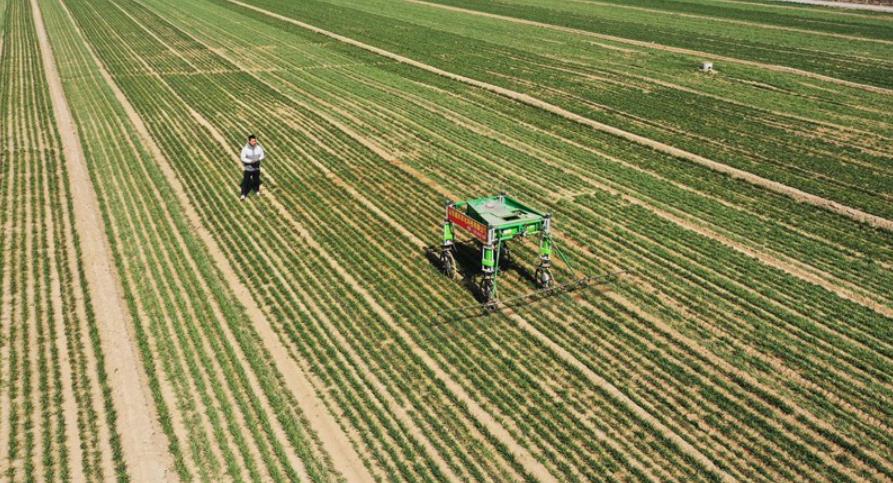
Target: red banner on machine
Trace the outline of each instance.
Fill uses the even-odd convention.
[[[488,243],[488,229],[486,225],[470,217],[465,213],[451,206],[447,208],[447,212],[449,221],[463,228],[473,235],[476,238],[484,243]]]

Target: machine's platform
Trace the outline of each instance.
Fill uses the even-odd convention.
[[[495,197],[487,197],[469,201],[466,213],[493,228],[500,228],[520,222],[541,221],[544,215],[521,204],[515,200],[507,196],[499,196]]]
[[[488,244],[509,240],[519,235],[528,235],[548,231],[549,215],[533,209],[506,195],[502,194],[495,196],[490,196],[452,203],[447,207],[447,219],[466,230],[483,243]]]

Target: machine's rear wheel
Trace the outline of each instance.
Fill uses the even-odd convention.
[[[551,287],[554,282],[549,268],[541,267],[537,267],[535,274],[535,278],[539,288],[543,289],[547,289]]]
[[[494,283],[491,278],[487,277],[481,281],[480,286],[481,293],[484,299],[488,302],[492,300],[494,288]]]
[[[455,265],[456,265],[454,257],[451,250],[444,250],[441,255],[441,268],[443,272],[448,278],[453,279],[455,276]]]

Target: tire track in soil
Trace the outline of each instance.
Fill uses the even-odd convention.
[[[644,48],[703,58],[708,58],[750,66],[776,72],[787,73],[872,92],[889,95],[893,95],[893,89],[858,83],[786,66],[717,55],[712,53],[636,40],[551,24],[518,18],[427,2],[423,0],[403,0],[406,2],[473,15],[491,18],[526,25],[612,41]],[[244,7],[260,10],[259,8],[243,4]],[[237,0],[226,0],[232,3],[242,4]]]
[[[289,292],[298,300],[303,300],[307,306],[302,306],[302,311],[312,313],[317,316],[329,334],[346,353],[351,365],[355,366],[363,375],[362,379],[367,382],[384,401],[385,409],[408,430],[411,436],[421,444],[438,467],[451,479],[456,480],[460,479],[452,471],[433,446],[421,428],[413,420],[409,412],[392,396],[390,391],[368,365],[364,359],[355,351],[347,339],[330,319],[306,294]],[[212,133],[213,137],[221,147],[231,151],[230,147],[220,132],[200,114],[193,110],[193,115],[198,117],[201,124]],[[281,203],[268,194],[266,197],[273,200],[274,208],[278,213],[280,218],[287,219],[294,226],[300,226],[298,234],[307,235],[307,231],[303,229]],[[234,165],[238,162],[234,157]]]
[[[726,480],[733,480],[730,476],[721,471],[708,459],[701,454],[696,449],[666,427],[627,397],[615,387],[596,374],[565,350],[556,344],[515,313],[510,317],[517,322],[518,326],[532,335],[571,365],[577,369],[586,368],[586,371],[581,371],[590,381],[620,402],[625,404],[638,416],[661,432],[684,452],[692,457],[706,468]],[[417,249],[424,250],[427,246],[424,242],[410,233],[388,216],[382,214],[382,219],[405,236]],[[334,125],[346,133],[356,135],[351,129],[343,129],[343,124],[318,111],[316,113]],[[359,201],[375,210],[381,211],[365,197],[359,197]],[[291,101],[301,104],[300,102],[284,94]],[[363,144],[373,144],[366,140]],[[643,413],[648,418],[642,418]],[[386,160],[394,157],[388,156]]]
[[[670,184],[677,188],[720,204],[727,208],[744,212],[758,218],[763,221],[775,223],[796,234],[830,246],[841,252],[849,251],[850,249],[834,241],[815,234],[805,232],[803,229],[777,220],[773,220],[765,215],[754,211],[747,207],[720,198],[716,196],[685,185],[680,182],[673,180],[629,163],[591,147],[580,144],[572,140],[521,121],[516,121],[521,125],[538,133],[571,145],[577,148],[619,163],[625,167],[646,175],[654,177],[659,180]],[[509,119],[502,113],[480,104],[474,104],[504,119]],[[444,95],[452,97],[459,97],[455,94],[439,90]]]
[[[630,202],[646,208],[663,218],[684,228],[721,243],[733,249],[758,260],[768,266],[784,271],[793,276],[822,287],[843,298],[867,307],[882,315],[890,316],[887,312],[893,313],[888,307],[872,300],[856,292],[857,288],[848,282],[839,279],[818,269],[812,269],[797,261],[780,254],[776,256],[758,251],[716,233],[695,223],[632,197],[628,194],[619,192],[594,179],[587,173],[573,167],[556,166],[557,169],[568,169],[595,188],[623,197]],[[513,148],[526,146],[524,142],[516,139],[510,142],[500,137],[484,126],[473,127],[468,121],[456,120],[457,123],[483,135],[488,136],[503,144]],[[549,156],[541,155],[539,148],[525,148],[525,152],[541,159],[547,164],[551,164]],[[441,114],[448,117],[455,117],[452,112],[448,112],[438,109]],[[596,152],[596,154],[623,163],[615,158]],[[834,281],[826,281],[818,276],[824,276]],[[391,95],[399,95],[392,91]]]
[[[762,446],[758,451],[765,453],[764,446],[778,451],[778,443],[764,438],[751,427],[742,427],[734,439],[722,433],[715,427],[720,424],[737,423],[742,420],[720,412],[719,421],[713,419],[709,425],[702,426],[698,423],[705,419],[705,413],[710,418],[716,417],[716,405],[709,402],[696,391],[689,393],[679,387],[679,382],[663,374],[657,378],[652,372],[660,369],[651,361],[636,358],[623,350],[630,344],[615,334],[605,335],[599,334],[607,348],[599,352],[602,365],[607,365],[612,377],[616,379],[625,378],[616,374],[617,367],[632,374],[647,375],[637,377],[633,388],[628,391],[637,394],[642,406],[652,413],[663,412],[680,434],[684,433],[688,437],[694,439],[701,449],[710,451],[713,459],[721,461],[728,467],[726,471],[736,480],[744,480],[747,469],[759,466],[759,456],[753,454],[754,442]],[[556,314],[553,307],[543,311],[548,325],[571,328],[586,311],[590,311],[603,319],[624,323],[630,322],[607,314],[591,305],[582,296],[576,296],[574,302],[580,309],[575,313]],[[729,395],[729,391],[718,387],[711,381],[699,381],[703,387],[715,388],[720,394]],[[660,350],[652,342],[645,340],[644,345],[646,351]],[[574,343],[555,335],[556,340],[575,350]],[[687,407],[686,413],[677,414],[665,408]],[[581,337],[593,337],[589,334],[568,334],[566,338]],[[774,474],[769,480],[783,480],[771,469],[765,470]],[[673,354],[666,358],[676,364],[681,362]],[[641,343],[644,339],[633,333],[632,338]],[[670,378],[670,384],[664,386],[659,383]],[[816,479],[814,470],[807,475]],[[587,364],[598,364],[587,360]],[[653,394],[662,394],[658,398]]]
[[[392,397],[390,392],[386,387],[367,365],[362,357],[356,353],[348,341],[326,316],[317,309],[312,312],[319,314],[337,343],[345,350],[358,368],[362,368],[365,378],[384,399],[388,406],[388,410],[409,430],[412,436],[424,446],[429,455],[446,475],[452,475],[450,479],[459,480],[424,433],[413,421],[408,411]],[[298,222],[281,202],[268,193],[267,197],[273,201],[274,207],[282,219],[286,220],[296,231],[316,252],[324,254],[323,259],[328,261],[330,266],[343,280],[346,275],[345,282],[367,302],[376,314],[392,325],[394,322],[389,316],[362,287],[324,250],[320,244],[311,238],[309,231]],[[194,111],[194,115],[202,118],[202,124],[213,133],[215,139],[221,147],[231,151],[223,135],[200,114]],[[441,379],[451,391],[458,386],[453,381],[444,379],[440,374],[447,375],[441,370],[431,367],[432,371]],[[489,429],[487,420],[482,418],[483,408],[469,406],[469,413],[477,417]],[[411,339],[406,342],[424,362],[428,356],[417,347]],[[516,443],[508,444],[500,439],[515,455],[517,459],[521,461],[516,451],[524,449]],[[405,338],[409,335],[401,332],[402,328],[394,327],[401,337]],[[491,416],[490,423],[499,424]],[[540,477],[544,481],[551,481],[547,478]],[[492,434],[500,436],[491,429]],[[505,436],[511,438],[506,431]],[[460,394],[459,399],[464,399]]]
[[[822,283],[812,280],[816,277],[809,273],[807,274],[797,273],[807,269],[799,262],[792,260],[788,263],[769,254],[769,262],[764,261],[767,265],[777,269],[781,269],[780,265],[788,264],[784,270],[809,282],[814,283],[834,292],[836,286],[829,282]],[[655,214],[664,217],[669,221],[673,222],[684,228],[697,232],[702,236],[706,236],[706,233],[700,233],[701,227],[691,222],[679,218],[656,207],[653,209],[646,204],[631,197],[629,201],[644,207],[652,211],[657,210]],[[513,148],[527,146],[522,140],[515,140],[511,143],[495,134],[485,126],[478,125],[478,129],[474,128],[468,123],[472,121],[457,119],[455,122],[480,134],[491,137],[497,141]],[[596,180],[587,174],[573,167],[555,166],[559,169],[572,169],[576,174],[596,188],[620,196],[621,193],[607,186]],[[881,312],[882,316],[884,310],[889,310],[884,306],[869,300],[863,300],[861,295],[848,294],[844,288],[844,292],[838,294],[841,298],[848,299],[857,303],[862,303],[867,306]],[[749,253],[753,250],[737,242],[733,242],[720,235],[716,235],[715,240],[722,242],[727,245],[731,243],[736,247],[743,249],[745,254],[754,257]],[[461,115],[439,109],[434,109],[449,118],[461,117]],[[833,279],[838,283],[849,286],[849,282],[839,280],[827,273],[817,269],[819,274],[822,274]],[[604,156],[614,161],[622,163],[622,161],[594,150],[589,150],[598,155]],[[540,151],[538,148],[531,148],[525,152],[536,157]],[[539,156],[544,162],[549,163],[550,156],[543,155]],[[417,100],[417,104],[430,107],[428,103]],[[394,95],[398,95],[398,93],[384,89]],[[629,198],[629,194],[621,194],[625,198]],[[780,254],[779,257],[787,258]],[[711,233],[708,228],[708,233]]]
[[[798,428],[813,439],[825,440],[827,444],[840,446],[835,442],[829,440],[822,434],[834,434],[835,430],[823,420],[816,417],[811,413],[801,408],[799,404],[774,390],[767,387],[749,374],[737,368],[691,339],[673,329],[665,322],[641,308],[624,295],[608,290],[600,294],[631,313],[654,325],[659,331],[655,333],[673,345],[679,345],[695,352],[717,369],[710,368],[709,372],[719,379],[728,378],[728,373],[765,393],[771,394],[793,409],[793,415],[782,412],[776,408],[769,406],[768,409],[775,419],[770,421],[771,424],[784,423]],[[827,465],[854,478],[855,474],[832,458],[835,453],[818,452],[819,458]],[[629,280],[635,280],[636,284],[650,292],[658,291],[650,283],[632,274]],[[577,298],[577,303],[598,313],[602,312],[590,304],[587,300]],[[708,331],[720,338],[726,337],[711,328],[710,323],[703,323]],[[748,400],[733,392],[729,399],[739,400],[746,405]],[[785,377],[792,377],[797,374],[784,367]],[[870,450],[866,450],[867,454],[880,461],[879,455]],[[619,270],[618,266],[610,262],[603,262],[610,266],[610,270]],[[797,438],[802,445],[809,440]],[[726,393],[728,389],[717,389],[721,393]],[[874,468],[866,468],[870,472],[876,474]],[[803,424],[804,418],[813,427]],[[679,312],[678,308],[673,306],[674,311]],[[875,418],[868,417],[869,422]],[[766,361],[769,365],[772,361]],[[818,432],[813,428],[819,428]]]
[[[31,0],[38,41],[64,155],[69,167],[71,193],[74,199],[75,223],[79,229],[87,282],[96,313],[96,319],[106,340],[107,359],[113,399],[116,403],[117,415],[122,428],[121,440],[124,457],[131,475],[138,481],[166,481],[172,474],[173,465],[159,425],[156,420],[157,416],[141,366],[134,335],[129,330],[131,322],[123,297],[123,289],[117,279],[96,194],[93,190],[80,142],[55,63],[37,0]]]
[[[647,209],[658,216],[683,228],[720,243],[725,246],[757,260],[763,264],[784,272],[803,281],[820,287],[833,293],[839,297],[867,308],[885,317],[893,319],[893,308],[875,300],[853,283],[839,278],[821,269],[791,258],[783,254],[754,249],[717,232],[692,220],[686,215],[677,215],[645,200],[645,195],[633,196],[624,188],[617,188],[610,180],[599,181],[589,173],[571,165],[557,164],[550,161],[551,157],[542,155],[538,148],[527,146],[523,141],[515,139],[510,142],[504,137],[486,127],[469,120],[456,123],[462,126],[511,148],[525,147],[524,151],[557,169],[570,171],[592,187],[621,197],[628,202]],[[588,151],[615,162],[626,165],[624,161],[610,155],[583,147]]]
[[[90,418],[89,412],[83,416],[91,419],[85,423],[91,426],[96,425],[97,432],[90,434],[94,439],[92,443],[94,453],[91,457],[93,461],[96,478],[100,480],[116,473],[111,442],[112,434],[117,429],[109,426],[107,416],[101,414],[106,412],[105,404],[99,404],[97,399],[102,393],[102,387],[94,369],[104,357],[103,353],[96,354],[94,344],[84,344],[83,357],[83,369],[86,373],[84,390],[88,406],[100,408],[94,413],[96,417]],[[70,283],[73,288],[73,302],[75,306],[72,312],[73,324],[79,326],[79,332],[84,340],[89,340],[89,332],[87,306],[87,282],[81,278],[80,270],[81,256],[74,240],[77,234],[72,211],[64,208],[62,222],[66,233],[72,236],[67,248],[68,270],[71,275]],[[65,196],[71,188],[67,186],[59,195],[59,202],[64,206],[73,197]],[[67,176],[60,183],[65,186]]]
[[[731,177],[789,197],[797,201],[810,204],[866,224],[889,231],[893,231],[893,221],[783,184],[706,158],[663,143],[652,140],[587,118],[528,95],[443,70],[373,46],[270,11],[246,4],[237,0],[225,0],[228,2],[298,26],[316,33],[449,79],[464,83],[543,110],[595,129],[659,151],[677,158],[690,161]],[[481,12],[467,11],[475,15]],[[505,17],[510,21],[518,20]],[[888,92],[893,95],[893,89]]]
[[[192,458],[184,461],[185,469],[208,479],[208,469],[220,470],[225,461],[221,448],[231,449],[231,439],[216,433],[209,411],[220,411],[220,407],[210,403],[203,409],[205,397],[212,399],[207,388],[206,377],[212,377],[211,372],[203,372],[195,378],[188,377],[185,381],[161,377],[159,381],[161,398],[168,407],[175,408],[169,415],[173,441],[188,443],[181,447],[189,451]],[[185,343],[177,332],[178,322],[171,322],[184,314],[162,308],[160,312],[152,310],[153,315],[161,315],[160,322],[158,317],[150,318],[146,311],[150,309],[138,299],[136,305],[140,320],[154,320],[157,325],[147,326],[148,347],[152,358],[162,363],[163,373],[169,375],[177,371],[184,371],[192,377],[192,370],[183,366],[186,354],[192,355],[192,340],[187,333]],[[158,330],[165,331],[163,337],[170,337],[175,357],[166,360],[160,357],[161,350],[158,340]],[[151,267],[149,256],[153,262],[171,264],[170,259],[165,252],[160,259],[157,255],[140,252],[138,263],[144,267]],[[153,297],[160,298],[171,289],[149,274],[149,289]],[[131,276],[130,262],[124,259],[124,277],[129,287],[140,287]],[[65,4],[60,4],[82,41],[87,43]],[[116,184],[119,193],[132,193],[128,186]],[[132,153],[140,151],[128,137],[127,145]],[[179,277],[166,282],[182,288]],[[199,394],[197,383],[205,383],[205,390]],[[133,225],[138,222],[129,218],[121,222]],[[209,458],[201,459],[204,451],[209,452]],[[121,244],[120,237],[112,234],[117,243]],[[185,317],[195,319],[193,311]],[[190,435],[202,439],[198,443]],[[194,393],[203,395],[193,398]],[[89,52],[91,47],[86,43],[86,47]],[[185,402],[181,396],[188,398]],[[211,468],[204,464],[209,462]]]
[[[163,333],[158,339],[169,337],[168,346],[162,353],[161,343],[157,342],[152,357],[158,360],[167,355],[183,372],[183,379],[177,379],[175,373],[165,371],[165,378],[169,381],[175,379],[173,390],[174,394],[172,407],[176,407],[186,422],[182,431],[192,434],[198,434],[203,439],[200,444],[183,445],[192,450],[199,479],[221,478],[220,472],[227,464],[222,448],[228,447],[228,441],[218,437],[211,413],[217,410],[208,390],[208,369],[199,361],[194,371],[189,361],[197,359],[198,347],[194,347],[188,331],[184,332],[181,326],[189,319],[195,317],[195,313],[182,312],[178,306],[165,306],[163,301],[174,293],[182,293],[183,286],[176,274],[164,279],[156,278],[151,267],[170,266],[170,257],[141,249],[134,267],[145,268],[146,273],[140,279],[149,292],[147,299],[153,299],[159,306],[151,307],[151,302],[144,303],[141,310],[151,313],[152,318],[139,317],[144,320],[152,320]],[[151,244],[156,239],[163,239],[163,235],[157,226],[140,228],[139,214],[125,220],[131,226],[130,230],[141,230],[148,241],[140,240],[136,243]],[[109,182],[110,190],[128,194],[132,198],[131,203],[142,203],[143,199],[137,199],[124,181],[115,180]],[[132,271],[127,268],[129,287],[139,287],[140,283],[131,276]],[[116,239],[120,246],[121,241],[120,234]],[[195,439],[184,439],[191,444]]]
[[[622,392],[615,386],[592,370],[566,349],[544,334],[518,314],[513,312],[506,314],[518,327],[527,332],[572,367],[577,370],[594,385],[614,399],[628,408],[634,415],[660,433],[667,440],[673,443],[677,448],[719,479],[726,482],[736,481],[729,474],[719,468],[708,458],[674,431],[665,425]]]
[[[266,400],[260,397],[261,410],[268,416],[272,426],[274,437],[277,441],[288,441],[280,422]],[[221,330],[224,334],[225,341],[235,353],[239,363],[246,364],[247,359],[227,324],[220,323]],[[310,479],[304,465],[291,446],[286,446],[286,450],[289,466],[295,470],[303,481]],[[214,361],[218,363],[212,367],[205,367],[206,373],[204,378],[215,377],[220,381],[225,380],[222,371],[222,363],[218,360]],[[246,371],[250,392],[259,395],[264,393],[253,371]],[[209,295],[209,300],[213,314],[217,321],[226,321],[218,301]],[[234,391],[231,387],[223,389],[225,401],[231,407],[236,407]],[[209,338],[203,338],[196,343],[208,354],[214,354]],[[237,425],[246,433],[245,412],[236,412]],[[194,273],[200,273],[195,260],[187,256],[185,260],[190,269]],[[199,279],[199,290],[207,294],[212,294],[211,289],[204,280]],[[249,450],[257,462],[263,462],[259,455],[257,446],[250,446]],[[175,231],[174,236],[180,247],[187,245],[180,233]],[[174,222],[169,212],[165,210],[164,217],[169,226],[174,226]],[[185,290],[182,280],[178,279],[175,282],[179,291]],[[188,316],[193,319],[197,318],[194,308],[190,306]],[[152,190],[158,201],[164,199],[157,189]],[[164,262],[173,267],[173,261],[164,253]],[[223,412],[218,404],[214,409]],[[144,170],[143,174],[148,177],[149,173]],[[126,98],[121,98],[122,102],[127,102]],[[235,445],[233,441],[224,442]],[[196,225],[189,224],[194,230]],[[144,146],[146,139],[141,139]],[[254,441],[259,446],[262,442]],[[134,151],[139,151],[133,145]],[[158,158],[159,162],[165,158]],[[130,107],[128,103],[125,108]]]
[[[700,269],[712,272],[723,281],[730,284],[736,288],[747,292],[754,297],[761,297],[761,293],[756,290],[717,271],[712,267],[705,265],[697,261],[692,261]],[[771,299],[764,299],[772,306],[787,312],[796,317],[811,320],[809,315],[805,314],[802,310],[795,307],[787,307],[777,300]],[[782,319],[777,321],[782,324],[779,329],[786,331],[788,337],[804,341],[808,340],[809,333],[795,327],[791,328],[786,325]],[[825,329],[852,345],[860,345],[860,342],[845,334],[841,333],[832,326]],[[694,277],[712,286],[721,293],[725,293],[725,289],[720,287],[717,282],[708,280],[698,276]],[[847,379],[849,375],[842,372],[837,368],[828,370],[837,377]],[[650,237],[640,234],[634,234],[638,239],[653,243],[659,243]],[[822,340],[824,351],[832,351],[837,348],[831,343]],[[866,383],[858,380],[852,380],[851,384],[867,389]],[[756,310],[766,316],[770,316],[771,312],[766,309],[759,308]],[[859,372],[860,367],[851,362],[853,372]],[[672,264],[679,269],[687,268],[674,263]],[[614,227],[619,225],[615,222],[610,222]],[[587,211],[593,213],[591,209],[583,207]],[[849,355],[845,351],[840,357]],[[600,217],[603,215],[594,215]],[[735,295],[726,295],[733,297]]]

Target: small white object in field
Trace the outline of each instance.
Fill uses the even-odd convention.
[[[705,61],[701,63],[700,70],[703,72],[713,72],[713,63],[708,61]]]

